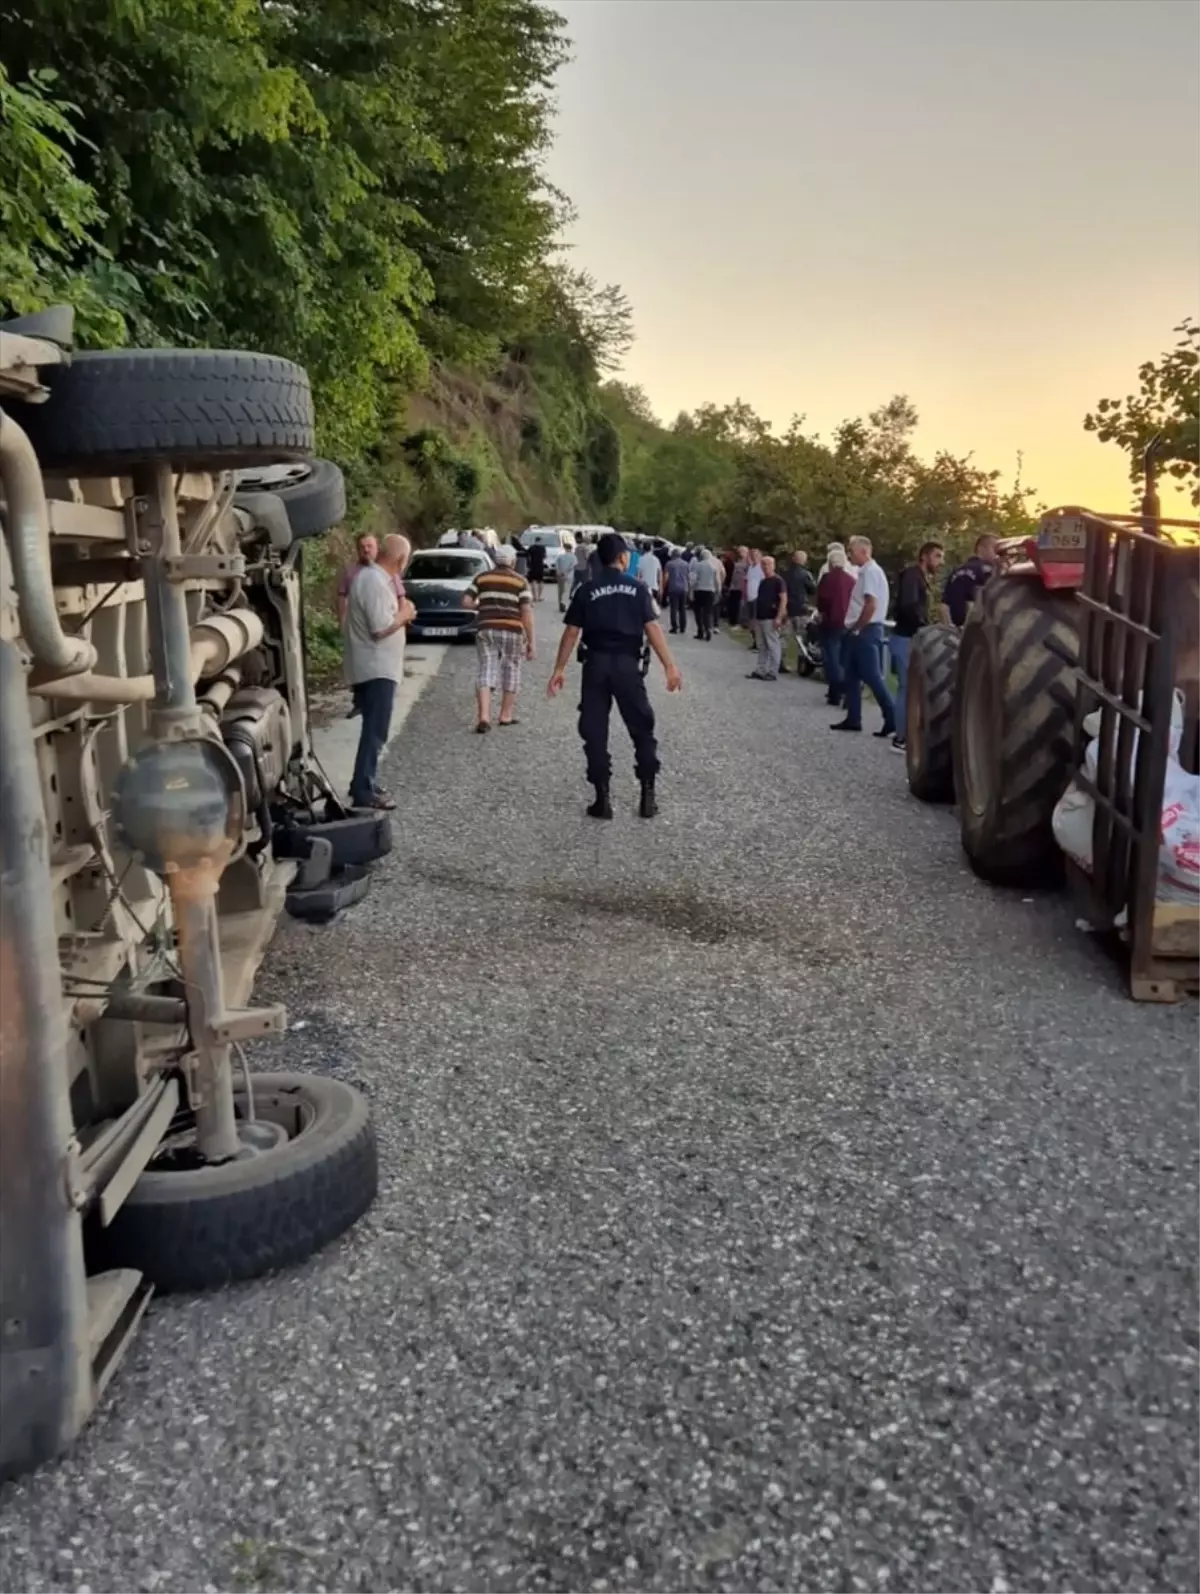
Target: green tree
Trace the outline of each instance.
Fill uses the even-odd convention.
[[[657,428],[659,424],[650,400],[643,387],[611,379],[604,384],[603,393],[612,405],[623,411],[629,419],[649,427]]]
[[[18,87],[0,62],[0,312],[19,316],[58,301],[75,306],[82,339],[107,345],[126,341],[126,321],[113,300],[114,278],[108,274],[109,258],[95,236],[104,219],[93,189],[74,170],[72,152],[80,141],[71,118],[73,107],[53,97],[56,75],[50,68],[34,72]]]
[[[656,427],[649,438],[635,437],[635,447],[626,447],[618,505],[619,518],[626,523],[674,540],[687,541],[710,535],[728,499],[736,468],[736,456],[729,445],[690,426],[664,431]]]
[[[660,427],[642,390],[611,379],[633,340],[632,310],[623,291],[572,265],[557,243],[568,202],[545,181],[554,77],[566,54],[562,19],[538,0],[38,0],[0,0],[0,282],[10,308],[24,311],[63,297],[78,305],[84,341],[255,346],[298,358],[313,376],[323,449],[344,463],[354,503],[428,535],[480,508],[611,517],[677,538],[788,547],[867,531],[886,557],[902,557],[927,535],[968,541],[980,529],[1017,529],[1026,517],[1026,494],[1003,492],[996,474],[941,451],[928,461],[914,450],[918,414],[903,394],[838,428],[829,442],[809,434],[800,415],[779,434],[744,401],[703,405]],[[1148,376],[1155,428],[1196,371],[1193,345]],[[1150,421],[1129,402],[1103,409],[1111,433]],[[1188,458],[1183,414],[1177,461]]]
[[[396,174],[397,190],[423,220],[413,243],[434,287],[432,298],[421,314],[422,337],[435,356],[486,366],[519,325],[530,284],[551,255],[570,206],[546,181],[543,162],[552,138],[553,80],[568,54],[562,17],[536,0],[377,0],[375,11],[405,24],[396,68],[407,71],[418,126],[429,139],[429,157]],[[346,10],[358,16],[359,0],[346,0]]]
[[[724,407],[708,405],[680,418],[657,442],[645,443],[627,468],[620,501],[639,521],[667,534],[695,535],[727,544],[752,543],[777,554],[801,545],[816,553],[826,541],[868,534],[882,559],[894,565],[913,555],[920,543],[933,536],[943,541],[952,555],[963,554],[983,530],[1015,535],[1031,526],[1027,489],[1002,489],[999,474],[942,450],[927,462],[913,448],[919,417],[910,400],[900,394],[864,417],[848,419],[836,429],[830,444],[808,434],[799,415],[778,435],[743,401]]]
[[[547,352],[594,387],[602,374],[616,367],[633,342],[632,311],[624,292],[615,285],[600,286],[588,272],[572,270],[560,261],[546,262],[533,271],[519,311],[517,331],[508,344],[508,352],[521,363]]]
[[[747,446],[762,442],[770,435],[770,425],[758,416],[751,406],[739,398],[731,404],[720,406],[709,404],[700,405],[692,414],[684,413],[677,417],[673,430],[682,435],[696,433],[713,441],[733,446]]]
[[[530,283],[548,261],[562,202],[543,182],[541,161],[549,136],[551,79],[564,54],[561,19],[534,0],[315,0],[306,5],[239,0],[0,0],[5,61],[18,81],[50,70],[79,116],[72,175],[93,195],[97,241],[113,264],[135,342],[254,345],[299,358],[313,376],[324,447],[348,464],[377,450],[402,394],[423,381],[429,354],[491,362],[522,317]],[[66,268],[86,267],[90,240],[63,228]]]
[[[1140,483],[1144,451],[1155,437],[1162,439],[1161,457],[1168,475],[1189,486],[1192,503],[1200,503],[1200,325],[1189,316],[1176,327],[1177,343],[1157,360],[1147,361],[1139,369],[1139,390],[1121,400],[1102,398],[1084,420],[1084,428],[1096,434],[1101,441],[1116,443],[1129,457],[1131,482]]]

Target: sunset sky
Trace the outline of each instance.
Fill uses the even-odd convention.
[[[1130,498],[1122,455],[1082,431],[1082,417],[1098,397],[1132,390],[1138,364],[1173,343],[1172,329],[1200,300],[1199,8],[1190,0],[556,0],[573,40],[574,62],[562,72],[551,177],[574,201],[573,262],[626,289],[635,311],[638,338],[623,375],[645,387],[659,416],[741,396],[778,426],[800,411],[819,434],[903,391],[918,405],[922,453],[944,446],[1012,475],[1022,449],[1025,479],[1046,500],[1122,510]]]

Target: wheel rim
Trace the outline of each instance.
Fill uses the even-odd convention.
[[[987,682],[985,656],[981,647],[971,651],[962,682],[962,718],[964,803],[977,819],[986,812],[990,802],[993,765],[984,714],[980,711]]]
[[[240,1148],[237,1160],[268,1155],[281,1149],[304,1134],[312,1126],[316,1116],[310,1103],[290,1093],[265,1092],[254,1098],[254,1119],[247,1117],[245,1090],[235,1091],[235,1107]],[[178,1115],[148,1165],[148,1171],[155,1173],[189,1172],[222,1165],[207,1162],[197,1151],[194,1119],[189,1110]]]

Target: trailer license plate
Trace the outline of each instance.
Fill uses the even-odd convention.
[[[1083,521],[1075,516],[1044,525],[1039,533],[1038,544],[1040,548],[1054,550],[1083,550],[1086,546],[1086,529]]]
[[[422,637],[429,638],[451,637],[456,634],[454,628],[444,627],[440,628],[436,627],[421,627]]]

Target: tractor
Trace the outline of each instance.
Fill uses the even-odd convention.
[[[915,636],[910,654],[905,734],[908,788],[922,802],[956,804],[963,848],[974,872],[995,885],[1030,887],[1059,883],[1069,873],[1090,922],[1118,939],[1128,956],[1134,997],[1168,1000],[1195,986],[1198,950],[1195,912],[1154,903],[1161,807],[1173,718],[1183,712],[1178,754],[1186,770],[1197,769],[1197,633],[1200,610],[1200,524],[1161,516],[1155,482],[1154,446],[1145,455],[1145,488],[1140,515],[1101,515],[1072,506],[1044,514],[1035,534],[1004,546],[1002,567],[981,590],[962,628],[931,624]],[[1072,780],[1095,802],[1094,867],[1089,875],[1064,859],[1052,829],[1053,812]],[[1099,756],[1094,776],[1085,771],[1085,753],[1099,719]]]
[[[337,1077],[250,1069],[245,1046],[286,1029],[284,1009],[253,1002],[253,979],[281,912],[323,920],[365,891],[367,865],[392,845],[385,818],[342,808],[313,755],[307,706],[301,569],[305,544],[342,520],[346,501],[340,469],[316,458],[308,377],[277,356],[192,349],[74,353],[72,311],[52,309],[0,325],[0,1392],[0,1478],[37,1466],[71,1442],[112,1376],[154,1289],[194,1290],[249,1278],[298,1261],[351,1225],[373,1201],[377,1179],[375,1139],[366,1098]]]

